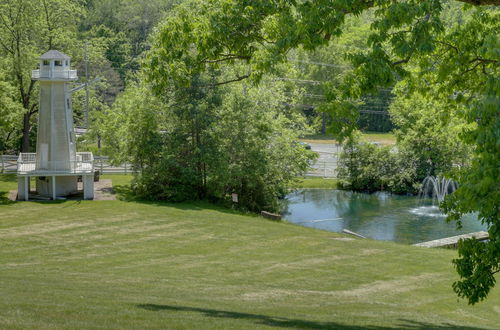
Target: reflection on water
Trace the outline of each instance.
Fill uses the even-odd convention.
[[[480,223],[474,215],[468,215],[463,220],[463,228],[457,231],[455,223],[448,223],[437,207],[422,205],[417,197],[392,195],[387,193],[381,193],[369,194],[326,189],[304,189],[288,194],[283,207],[283,218],[291,222],[305,226],[330,231],[340,232],[345,228],[370,238],[411,244],[426,241],[472,232],[486,230],[485,226]]]

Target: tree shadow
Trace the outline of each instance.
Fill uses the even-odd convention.
[[[412,320],[404,319],[397,319],[401,323],[394,327],[370,326],[372,325],[362,326],[355,326],[334,322],[324,322],[304,320],[281,317],[275,317],[266,315],[210,309],[182,306],[163,305],[153,304],[138,304],[137,307],[145,310],[157,312],[165,311],[176,312],[196,312],[208,317],[217,318],[242,319],[253,321],[258,325],[263,325],[276,327],[289,328],[318,329],[346,329],[350,330],[361,329],[375,330],[392,329],[424,329],[428,330],[477,329],[486,329],[484,328],[459,326],[454,324],[445,323],[441,324],[434,324]]]
[[[237,215],[254,216],[258,215],[254,213],[246,213],[239,210],[233,209],[220,204],[214,204],[207,200],[199,200],[180,202],[172,202],[157,200],[146,199],[136,196],[129,185],[113,185],[112,189],[112,193],[117,195],[117,199],[127,202],[136,203],[160,207],[168,207],[182,210],[201,211],[210,210]]]
[[[17,178],[16,174],[0,174],[0,183],[3,182],[17,182]]]
[[[9,192],[7,191],[0,191],[0,205],[8,205],[16,203],[13,201],[8,198],[9,194]]]

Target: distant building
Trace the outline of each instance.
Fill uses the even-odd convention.
[[[70,57],[56,50],[50,50],[39,58],[40,62],[39,69],[32,72],[32,79],[40,81],[40,95],[37,142],[36,147],[36,153],[21,153],[18,160],[18,200],[29,200],[30,184],[30,177],[36,177],[36,191],[38,195],[55,199],[77,193],[78,177],[82,176],[84,199],[93,199],[93,184],[94,173],[92,152],[76,152],[76,144],[71,103],[71,92],[70,83],[77,80],[77,71],[70,69]]]

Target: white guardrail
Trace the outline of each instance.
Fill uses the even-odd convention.
[[[338,160],[337,153],[327,153],[319,152],[320,156],[305,175],[306,176],[320,177],[333,178],[337,177],[337,172]],[[133,172],[132,165],[127,163],[116,165],[110,164],[109,157],[103,156],[94,156],[94,170],[98,171],[102,174],[130,174]],[[17,173],[17,164],[19,156],[13,155],[0,155],[0,173]]]
[[[77,70],[41,70],[37,69],[39,70],[32,70],[32,78],[34,79],[47,78],[54,79],[52,78],[73,79],[77,79]]]
[[[109,157],[101,156],[94,156],[94,160],[93,163],[95,172],[97,170],[101,173],[106,173],[127,174],[132,173],[132,168],[131,164],[124,163],[116,166],[109,163]],[[17,173],[18,165],[18,160],[19,156],[15,155],[0,155],[0,173]]]

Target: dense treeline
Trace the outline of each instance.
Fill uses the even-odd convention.
[[[101,114],[113,104],[118,94],[122,92],[129,83],[137,80],[136,76],[150,46],[150,37],[155,27],[182,0],[159,0],[140,2],[129,0],[78,1],[74,0],[4,0],[0,5],[0,27],[0,83],[4,86],[1,90],[0,123],[0,153],[16,153],[20,151],[33,151],[36,134],[38,98],[37,84],[30,80],[30,72],[37,67],[37,57],[46,51],[55,48],[71,56],[80,78],[78,82],[85,83],[87,78],[91,81],[89,108],[89,120],[85,120],[85,91],[79,91],[73,95],[73,109],[77,126],[90,127],[92,131],[81,141],[84,148],[95,148],[101,142],[99,128]],[[288,84],[293,86],[293,93],[300,95],[291,106],[302,112],[308,123],[308,133],[325,133],[331,121],[321,108],[330,85],[339,83],[341,77],[351,70],[350,64],[346,59],[347,53],[365,48],[363,40],[368,34],[373,15],[369,13],[348,22],[348,31],[340,41],[313,52],[302,49],[289,53],[290,62],[288,68],[275,78],[288,79]],[[389,97],[384,94],[365,97],[365,101],[359,104],[360,109],[370,111],[360,115],[360,126],[367,131],[389,131],[392,127],[387,115]]]
[[[177,1],[161,0],[141,2],[130,0],[81,1],[77,0],[2,0],[0,4],[0,100],[0,153],[15,153],[19,151],[32,151],[36,132],[38,104],[38,93],[37,84],[31,80],[31,70],[36,68],[38,56],[51,49],[57,49],[71,56],[80,78],[80,82],[85,82],[85,56],[88,60],[88,75],[90,80],[99,79],[92,85],[90,103],[91,115],[90,126],[99,112],[108,108],[138,70],[145,51],[148,49],[148,37],[154,27]],[[77,125],[84,126],[84,92],[80,91],[73,96],[74,111]]]

